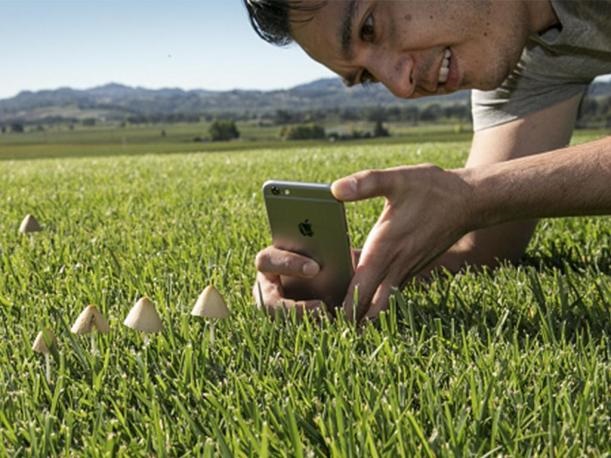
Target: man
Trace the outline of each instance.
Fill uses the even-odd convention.
[[[466,168],[447,171],[428,165],[359,172],[337,181],[331,187],[338,200],[353,201],[382,196],[386,198],[386,206],[365,242],[343,306],[349,317],[356,305],[356,317],[374,317],[386,307],[391,291],[415,275],[442,266],[454,271],[466,264],[493,266],[501,260],[516,260],[522,255],[540,217],[611,213],[611,137],[579,146],[561,149],[569,143],[581,97],[593,77],[611,72],[611,0],[395,0],[244,0],[255,30],[265,40],[282,45],[295,41],[308,55],[340,75],[349,85],[379,81],[398,97],[407,98],[448,93],[473,87],[474,137]],[[306,298],[298,303],[284,299],[279,275],[315,277],[320,267],[312,260],[268,246],[256,256],[258,270],[255,297],[262,297],[265,307],[296,306],[300,309],[315,309],[320,302]],[[358,287],[358,304],[353,304],[354,289]]]

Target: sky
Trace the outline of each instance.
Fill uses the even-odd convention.
[[[242,0],[15,0],[0,0],[0,99],[11,97],[23,90],[53,89],[67,86],[79,89],[88,88],[112,82],[149,88],[176,87],[187,89],[227,90],[232,89],[277,89],[290,87],[319,78],[333,76],[329,70],[308,58],[299,47],[279,48],[262,41],[251,28]]]
[[[298,46],[279,48],[262,41],[251,28],[241,0],[0,0],[0,99],[11,97],[23,90],[53,89],[61,87],[84,89],[112,82],[155,89],[165,87],[218,90],[243,89],[281,89],[333,75],[329,70],[308,58]]]

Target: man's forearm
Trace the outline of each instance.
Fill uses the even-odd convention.
[[[559,150],[500,163],[457,170],[472,187],[473,191],[471,204],[474,229],[487,227],[505,222],[535,218],[604,214],[611,214],[611,136],[600,140]]]

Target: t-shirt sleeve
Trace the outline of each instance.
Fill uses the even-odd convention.
[[[566,70],[581,64],[573,55],[569,63],[567,57],[555,55],[544,51],[533,42],[525,48],[517,65],[507,78],[497,89],[490,91],[472,90],[472,110],[474,125],[474,131],[478,131],[517,119],[551,106],[585,92],[591,80],[576,76],[574,72]]]

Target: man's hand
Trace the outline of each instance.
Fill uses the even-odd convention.
[[[314,260],[292,252],[282,250],[269,246],[258,253],[255,260],[255,264],[257,271],[256,279],[253,289],[253,294],[258,306],[273,315],[277,312],[295,309],[299,317],[306,311],[316,311],[322,306],[321,301],[315,298],[303,298],[303,300],[297,300],[286,298],[281,282],[281,275],[302,278],[313,278],[318,274],[320,267]]]
[[[294,308],[299,317],[305,312],[311,312],[315,314],[326,313],[319,298],[301,298],[297,300],[285,297],[285,293],[281,283],[280,275],[302,278],[315,278],[319,272],[320,268],[316,261],[302,255],[269,246],[258,253],[255,259],[255,264],[257,271],[256,280],[252,290],[258,307],[264,309],[269,313],[273,315],[278,312],[287,311]],[[353,263],[357,265],[360,255],[360,250],[352,250]]]
[[[409,167],[363,171],[336,181],[332,186],[333,195],[340,201],[356,201],[380,196],[386,199],[384,208],[377,222],[369,234],[363,247],[358,265],[344,301],[344,310],[348,317],[357,319],[374,317],[385,308],[393,288],[399,287],[444,252],[475,225],[471,219],[470,204],[473,198],[472,187],[462,178],[468,174],[468,169],[446,171],[433,165],[425,164]],[[355,296],[359,304],[353,304]]]

